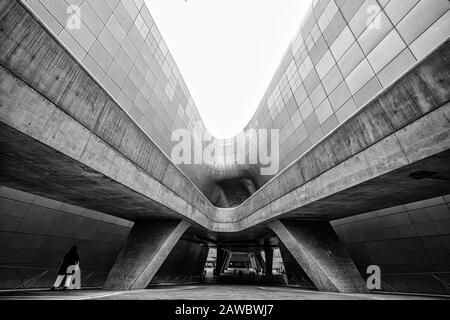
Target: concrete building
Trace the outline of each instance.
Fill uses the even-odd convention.
[[[176,164],[170,159],[173,148],[172,132],[183,127],[195,137],[209,136],[188,89],[143,0],[0,0],[0,267],[0,288],[50,286],[64,252],[75,242],[82,258],[83,285],[117,289],[146,288],[149,284],[198,281],[211,247],[217,248],[217,271],[230,261],[230,252],[248,252],[255,262],[261,255],[269,276],[274,247],[280,249],[289,282],[304,277],[321,291],[366,292],[366,266],[380,265],[384,290],[450,294],[450,194],[449,57],[450,3],[445,0],[315,0],[288,48],[252,119],[244,129],[280,129],[279,170],[272,174],[260,174],[265,163],[237,164],[235,160],[242,152],[249,158],[254,136],[243,144],[236,138],[212,141],[217,151],[214,161],[202,161],[194,151],[192,164]],[[205,141],[194,138],[193,149],[205,149]]]

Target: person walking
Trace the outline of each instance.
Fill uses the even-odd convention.
[[[65,282],[63,288],[64,289],[68,288],[70,286],[70,282],[72,279],[72,274],[67,274],[67,268],[70,266],[74,265],[78,265],[80,259],[77,250],[77,246],[72,246],[72,247],[65,255],[60,266],[56,280],[51,290],[56,290],[56,288],[60,287],[65,278]]]

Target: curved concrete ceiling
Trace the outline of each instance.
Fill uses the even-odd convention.
[[[49,186],[67,183],[67,190],[59,195],[65,201],[96,209],[95,201],[100,196],[119,207],[100,211],[124,216],[131,220],[151,218],[151,214],[133,217],[133,207],[123,207],[138,201],[143,205],[150,205],[169,217],[182,217],[213,231],[222,232],[236,232],[279,217],[329,220],[376,208],[378,197],[384,196],[383,207],[402,202],[429,197],[435,193],[448,192],[449,185],[431,181],[428,191],[420,188],[424,183],[410,178],[408,172],[432,164],[443,173],[448,173],[448,151],[450,142],[449,109],[449,41],[374,98],[363,108],[272,179],[240,205],[230,209],[216,208],[202,193],[173,163],[88,73],[18,4],[0,10],[11,10],[3,20],[0,39],[1,85],[1,102],[0,117],[5,138],[3,144],[10,152],[2,154],[3,184],[8,185],[21,184],[34,192],[45,194],[53,192]],[[55,165],[48,179],[48,186],[42,184],[42,175],[20,175],[32,168],[48,168],[46,161],[65,161],[65,167]],[[74,188],[88,186],[92,188],[84,190],[83,198],[74,197]],[[28,161],[14,161],[14,150],[20,150]],[[352,207],[347,206],[349,199],[360,190],[366,191],[361,198],[353,198]],[[110,186],[118,193],[109,195],[100,191]],[[128,201],[113,202],[116,195],[126,195]],[[406,192],[393,194],[399,183]],[[30,149],[14,142],[19,140],[30,144]],[[33,150],[43,156],[42,161],[36,161]],[[74,168],[70,174],[63,171]]]

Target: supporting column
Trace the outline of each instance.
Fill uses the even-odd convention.
[[[265,253],[265,260],[266,270],[265,274],[266,276],[270,276],[272,275],[273,263],[273,248],[271,247],[265,247],[264,251]]]
[[[217,247],[216,264],[215,271],[215,275],[220,275],[222,271],[223,265],[225,263],[226,255],[226,251],[220,247]]]
[[[299,285],[305,287],[314,287],[314,284],[293,256],[289,251],[284,245],[283,243],[280,243],[280,251],[284,267],[286,278],[287,284],[292,285]]]
[[[340,242],[329,222],[317,221],[282,221],[276,220],[269,225],[302,268],[320,291],[341,292],[346,293],[357,292],[359,293],[368,292],[365,282],[358,271],[353,262]]]
[[[116,260],[104,284],[104,289],[128,290],[133,289],[141,289],[146,288],[149,283],[183,234],[190,225],[189,223],[184,221],[139,221],[135,223],[122,250]]]
[[[227,269],[231,259],[231,252],[227,250],[225,255],[225,259],[223,265],[221,269],[221,272],[225,272],[226,268]]]
[[[205,244],[197,243],[184,240],[180,240],[173,249],[168,256],[149,284],[176,284],[189,283],[201,281],[204,268],[207,258],[209,247]]]
[[[266,271],[264,259],[262,257],[261,252],[257,251],[259,252],[255,252],[255,258],[257,262],[260,269],[260,271],[265,273]]]
[[[249,253],[248,255],[249,257],[251,268],[253,268],[256,272],[257,268],[257,264],[255,260],[254,254],[253,253]]]

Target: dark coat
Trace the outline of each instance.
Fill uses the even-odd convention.
[[[74,246],[64,257],[58,272],[58,275],[66,275],[67,269],[70,265],[74,265],[80,260],[78,255],[77,250]]]

